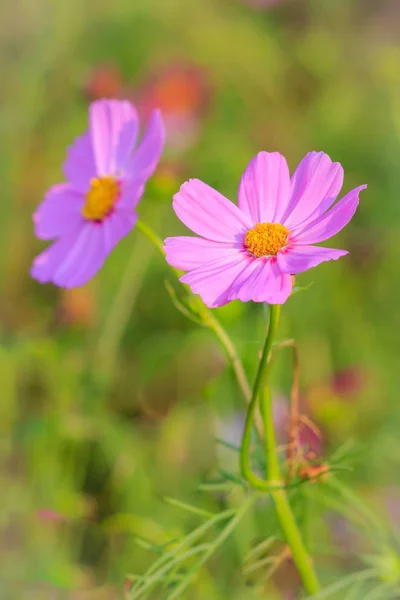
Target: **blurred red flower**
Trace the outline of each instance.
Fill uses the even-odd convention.
[[[137,102],[145,119],[155,106],[160,109],[163,117],[167,132],[166,141],[169,147],[179,152],[184,150],[194,143],[200,131],[201,119],[206,114],[209,107],[211,94],[211,84],[204,69],[194,64],[177,62],[157,69],[150,75],[140,91]]]
[[[85,96],[89,101],[105,98],[121,98],[123,95],[124,82],[121,74],[117,66],[111,63],[106,63],[95,66],[88,75],[84,90]]]

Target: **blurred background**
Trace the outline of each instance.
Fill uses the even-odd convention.
[[[295,337],[300,349],[302,407],[320,430],[313,449],[322,460],[346,442],[350,472],[339,475],[396,534],[400,525],[399,297],[400,225],[400,3],[396,0],[140,0],[68,2],[18,0],[0,3],[0,114],[2,215],[1,219],[0,362],[2,440],[0,545],[1,559],[1,599],[110,600],[128,597],[129,573],[144,573],[154,558],[137,540],[160,544],[170,536],[188,532],[196,523],[194,517],[163,501],[165,495],[217,510],[221,499],[199,491],[199,484],[212,478],[221,464],[237,472],[237,457],[215,444],[218,436],[239,444],[244,406],[223,351],[212,333],[185,319],[173,306],[163,283],[172,276],[163,260],[137,230],[122,241],[98,276],[83,288],[65,291],[29,279],[30,264],[44,244],[34,238],[31,216],[49,186],[61,180],[66,146],[86,129],[88,103],[109,96],[134,101],[144,122],[155,105],[161,108],[167,125],[167,146],[156,174],[148,185],[138,213],[163,237],[184,232],[171,207],[172,195],[186,178],[199,177],[235,201],[239,179],[250,158],[259,150],[279,151],[287,157],[291,171],[308,150],[323,150],[345,167],[344,191],[367,182],[357,215],[331,245],[348,249],[351,254],[337,263],[327,263],[298,277],[298,284],[313,287],[292,297],[284,308],[279,337]],[[203,569],[186,597],[237,600],[294,598],[297,583],[290,561],[284,559],[267,582],[260,571],[247,578],[241,575],[241,554],[269,530],[261,511]],[[395,580],[400,571],[398,558],[374,547],[374,527],[361,532],[341,516],[308,497],[307,527],[322,580],[332,582],[361,567],[364,555],[377,552]],[[261,305],[233,303],[215,312],[236,343],[251,379],[254,374],[266,318]],[[291,381],[290,356],[282,356],[274,370],[273,383],[277,422],[285,436],[284,418]],[[166,591],[159,590],[152,597],[166,599]]]

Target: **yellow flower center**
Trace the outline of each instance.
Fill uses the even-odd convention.
[[[114,177],[108,176],[97,178],[93,178],[91,181],[91,187],[86,196],[86,201],[82,209],[83,216],[87,219],[101,221],[112,209],[120,194],[120,185]]]
[[[291,231],[281,224],[273,223],[257,223],[252,229],[248,230],[244,238],[244,242],[249,252],[251,252],[254,256],[259,257],[266,255],[276,255],[280,249],[286,245],[288,236]]]

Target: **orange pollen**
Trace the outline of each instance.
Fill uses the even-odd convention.
[[[94,178],[91,181],[91,186],[86,195],[86,200],[82,210],[82,214],[86,219],[100,221],[111,212],[115,203],[119,198],[120,194],[120,184],[113,176],[105,176],[104,177]]]
[[[286,245],[290,230],[281,224],[275,223],[257,223],[252,229],[248,230],[244,238],[244,242],[249,252],[251,252],[256,257],[276,255],[280,249]]]

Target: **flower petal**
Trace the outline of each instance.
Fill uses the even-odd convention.
[[[238,276],[235,280],[230,289],[229,300],[234,300],[238,299],[245,303],[253,299],[254,283],[264,266],[266,259],[258,260],[254,258],[250,261],[249,261],[245,268]]]
[[[132,179],[123,179],[121,182],[121,195],[118,202],[117,206],[126,209],[132,210],[136,207],[142,196],[144,191],[144,186],[143,182]]]
[[[82,236],[81,244],[78,242],[64,262],[56,271],[53,278],[53,282],[57,285],[69,288],[82,286],[86,283],[101,269],[108,254],[105,249],[104,239],[102,233],[102,224],[96,223],[91,223],[87,225],[87,236]]]
[[[119,210],[115,210],[112,214],[105,219],[102,223],[91,224],[91,233],[90,238],[87,243],[87,249],[81,264],[75,270],[75,274],[70,274],[64,273],[64,277],[68,275],[68,287],[75,287],[83,285],[97,273],[103,265],[107,257],[122,238],[126,236],[132,229],[137,220],[137,216],[133,211]],[[54,283],[59,283],[56,279]]]
[[[203,301],[208,307],[213,308],[221,306],[229,302],[229,297],[230,287],[237,277],[251,260],[247,252],[236,252],[231,256],[224,256],[193,270],[189,273],[183,276],[180,281],[189,285],[193,293],[200,295]]]
[[[124,171],[127,166],[129,156],[133,149],[136,142],[138,131],[138,119],[136,110],[130,102],[116,100],[99,100],[92,103],[89,110],[89,127],[93,148],[97,172],[98,176],[115,175],[120,171]]]
[[[160,159],[163,150],[165,139],[165,130],[161,114],[159,110],[154,110],[151,116],[149,123],[141,141],[138,146],[129,165],[129,174],[134,180],[146,181],[154,172]]]
[[[83,285],[98,271],[104,262],[106,255],[104,247],[104,240],[101,229],[101,225],[96,223],[87,223],[54,243],[35,259],[31,271],[31,275],[42,283],[51,282],[61,287],[69,288]]]
[[[313,221],[305,225],[301,225],[291,232],[290,241],[296,244],[312,244],[325,241],[340,231],[352,218],[357,208],[359,201],[359,193],[368,186],[362,185],[352,190],[330,210]]]
[[[89,132],[85,132],[82,136],[76,138],[71,146],[67,150],[67,157],[63,165],[63,172],[65,177],[71,184],[74,188],[84,194],[89,190],[91,179],[95,177],[97,173],[92,144]]]
[[[202,238],[186,236],[180,236],[178,237],[171,237],[166,239],[164,249],[166,253],[166,259],[167,263],[176,268],[187,271],[191,270],[222,257],[226,257],[232,255],[233,251],[237,252],[243,246],[239,242],[236,246],[229,243],[218,242],[212,241]]]
[[[38,256],[34,260],[31,271],[31,275],[36,279],[43,283],[51,281],[54,281],[55,275],[58,269],[62,266],[64,262],[68,262],[69,256],[85,246],[81,243],[88,235],[90,231],[90,225],[86,224],[82,227],[78,227],[72,232],[64,236],[50,246]]]
[[[230,201],[208,185],[197,179],[192,179],[182,185],[179,192],[174,196],[173,207],[179,219],[190,229],[195,233],[208,239],[221,242],[242,242],[245,233],[252,225],[249,217]]]
[[[276,259],[261,257],[252,262],[237,278],[231,288],[229,296],[229,300],[239,299],[243,301],[266,302],[270,304],[284,304],[292,292],[292,280],[290,275],[282,273],[279,268]]]
[[[277,256],[277,259],[279,267],[283,273],[295,274],[303,272],[318,265],[322,262],[332,260],[336,260],[349,253],[343,250],[309,245],[296,245],[279,252]]]
[[[102,227],[106,254],[108,255],[122,238],[126,236],[133,228],[138,218],[137,214],[131,210],[127,210],[119,206],[115,211],[104,220],[101,225]]]
[[[285,211],[290,194],[290,176],[288,166],[284,157],[280,154],[276,152],[271,153],[265,152],[260,152],[251,160],[242,177],[239,188],[239,208],[247,213],[253,221],[253,225],[259,222],[279,222],[282,214]]]
[[[267,301],[270,304],[281,304],[285,303],[292,292],[293,283],[291,275],[282,273],[280,270],[276,260],[271,260],[271,269],[272,277],[274,284],[272,286],[272,280],[270,279],[271,288],[269,298]]]
[[[305,223],[316,218],[325,212],[335,201],[343,185],[343,169],[340,163],[333,163],[328,155],[322,152],[310,152],[303,159],[298,166],[291,180],[291,198],[288,206],[282,217],[282,222],[288,227],[294,227],[301,223]]]
[[[77,191],[69,184],[65,183],[61,183],[51,187],[46,194],[44,199],[37,209],[33,216],[35,231],[35,235],[40,239],[54,239],[71,231],[84,222],[81,210],[84,200],[82,193]]]

